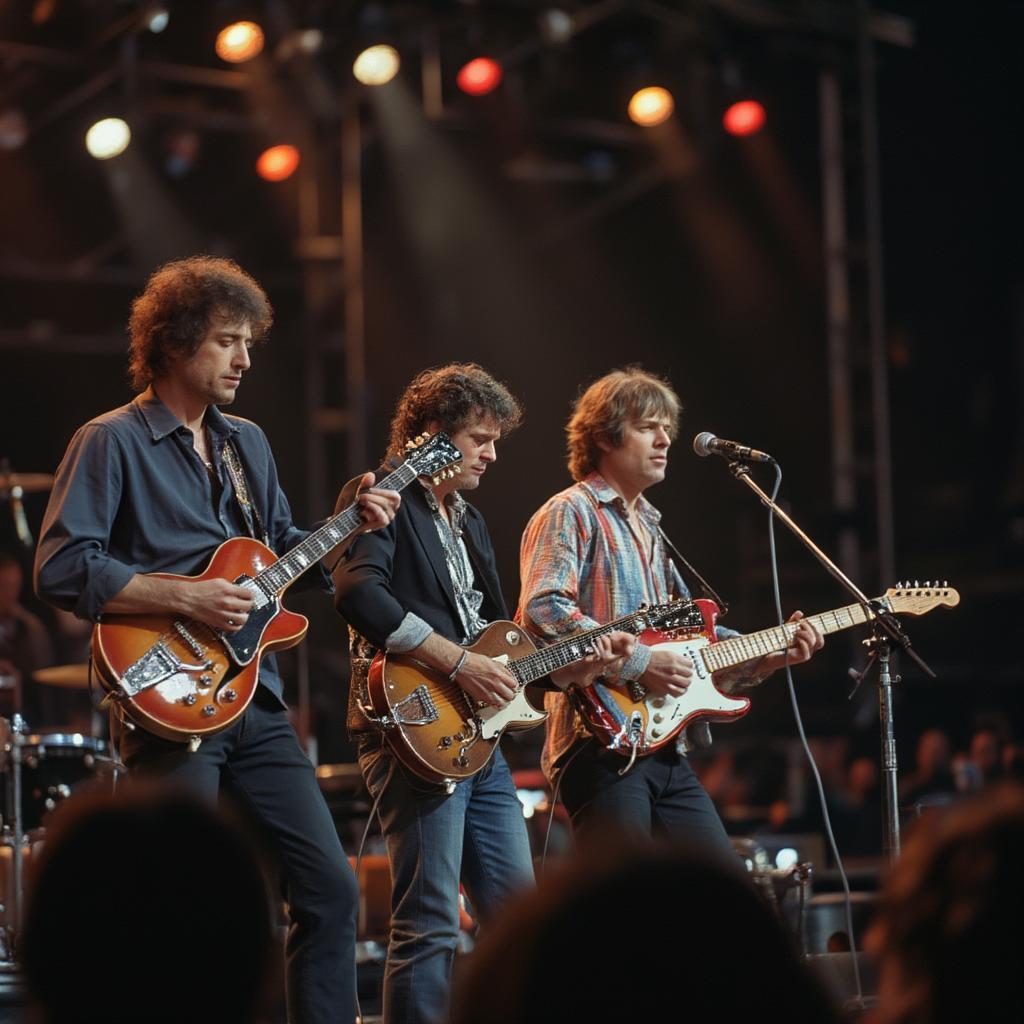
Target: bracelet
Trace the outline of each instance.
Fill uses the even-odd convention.
[[[456,676],[463,666],[468,656],[468,651],[463,650],[456,664],[448,676],[449,681],[454,681]]]

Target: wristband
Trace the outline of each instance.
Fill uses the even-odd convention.
[[[459,658],[454,667],[448,676],[449,681],[454,681],[456,676],[463,666],[468,656],[468,651],[463,650]]]

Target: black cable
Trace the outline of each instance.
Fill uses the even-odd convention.
[[[845,913],[850,943],[851,958],[857,994],[856,999],[858,1008],[864,1009],[865,1005],[853,927],[851,891],[833,831],[821,776],[808,743],[800,712],[788,654],[788,640],[783,650],[784,664],[791,704],[800,739],[815,782],[829,846],[839,872],[844,894]],[[785,622],[782,608],[774,529],[774,512],[769,508],[769,543],[774,601],[777,618],[785,638]],[[770,500],[775,503],[781,485],[782,471],[779,465],[775,463],[775,481]]]

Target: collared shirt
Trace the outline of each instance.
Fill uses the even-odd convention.
[[[447,506],[450,519],[446,519],[432,490],[427,486],[426,491],[427,501],[432,513],[436,529],[445,553],[446,562],[451,579],[461,622],[464,628],[463,643],[469,644],[488,625],[480,614],[484,594],[473,586],[474,572],[463,537],[463,526],[466,513],[466,502],[457,490],[448,495]]]
[[[467,504],[459,491],[451,492],[446,501],[451,522],[443,515],[436,497],[428,485],[423,484],[424,492],[443,549],[463,630],[462,643],[469,644],[488,624],[479,612],[484,598],[482,592],[473,586],[474,572],[471,560],[462,536]],[[421,616],[409,611],[398,626],[386,639],[386,648],[389,652],[402,653],[413,650],[425,641],[434,630]],[[377,650],[350,627],[350,649],[355,657],[371,659]]]
[[[248,528],[220,452],[231,438],[240,455],[250,493],[260,513],[272,547],[280,556],[308,535],[294,526],[289,505],[278,483],[276,467],[265,435],[253,422],[224,414],[211,405],[205,417],[217,487],[196,451],[192,434],[150,389],[130,403],[90,421],[76,432],[58,469],[40,535],[35,568],[37,590],[42,598],[83,618],[98,622],[103,607],[138,573],[165,572],[192,576],[202,571],[218,546],[231,537],[248,535]],[[261,678],[280,697],[281,686],[272,657],[266,658]],[[307,585],[331,586],[324,572],[317,568],[302,578]]]
[[[541,637],[552,639],[598,626],[635,611],[642,603],[653,604],[691,596],[669,556],[659,530],[661,513],[640,494],[634,509],[644,529],[637,531],[631,523],[625,500],[596,472],[554,496],[530,519],[521,541],[521,594],[516,620]],[[544,696],[549,715],[542,767],[549,778],[583,729],[564,693],[550,692]],[[636,681],[648,667],[651,649],[639,644],[622,669],[619,679]]]

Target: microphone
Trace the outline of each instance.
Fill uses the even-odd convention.
[[[706,431],[700,433],[694,438],[693,447],[696,454],[702,457],[715,454],[733,461],[775,463],[774,458],[766,453],[735,442],[719,438],[710,432]]]

